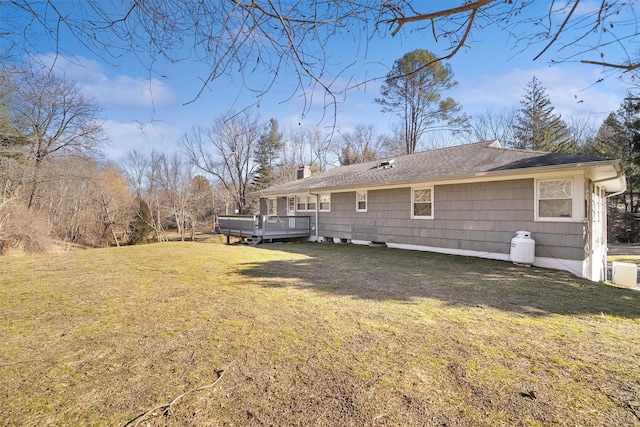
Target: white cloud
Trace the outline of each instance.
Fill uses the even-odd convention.
[[[62,73],[69,80],[80,86],[84,94],[93,98],[101,105],[105,107],[154,107],[174,105],[177,98],[171,88],[157,79],[151,78],[136,77],[123,74],[108,76],[104,73],[103,66],[98,62],[79,56],[72,57],[45,55],[39,55],[37,59],[50,66],[54,65],[56,70]]]
[[[546,91],[556,112],[565,117],[576,115],[583,116],[596,116],[602,119],[608,113],[617,109],[624,95],[622,89],[609,83],[594,83],[600,78],[585,66],[577,67],[558,67],[532,68],[526,69],[514,68],[503,74],[495,75],[477,75],[474,81],[466,81],[461,83],[454,98],[462,104],[466,111],[472,113],[494,108],[517,106],[525,94],[527,85],[535,75]]]
[[[108,158],[116,160],[133,150],[143,152],[147,152],[153,149],[163,152],[170,152],[178,150],[177,142],[181,132],[176,128],[165,123],[159,122],[137,123],[123,123],[107,120],[102,123],[103,127],[108,135],[110,140],[109,144],[104,151]]]
[[[176,98],[169,87],[163,84],[158,79],[148,79],[136,78],[123,75],[119,75],[111,79],[102,79],[83,84],[83,92],[96,99],[100,104],[109,106],[148,107],[170,105],[175,104]]]

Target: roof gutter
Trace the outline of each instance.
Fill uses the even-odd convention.
[[[624,175],[624,171],[620,165],[620,163],[614,163],[613,166],[617,173],[613,176],[592,181],[595,185],[601,182],[611,181],[619,179]],[[628,183],[624,182],[624,189],[607,195],[606,198],[616,196],[623,193],[627,190],[627,184]]]
[[[618,168],[619,162],[618,164],[614,164],[614,168],[616,169],[616,175],[612,177],[603,178],[599,180],[593,181],[592,182],[594,183],[598,183],[606,181],[615,180],[620,179],[624,173],[622,167]],[[623,193],[626,191],[626,181],[624,187],[624,189],[620,191],[606,195],[606,198],[614,197]]]

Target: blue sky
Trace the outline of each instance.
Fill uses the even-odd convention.
[[[167,77],[162,79],[152,74],[131,55],[109,63],[85,50],[72,38],[65,36],[62,40],[64,54],[57,59],[57,67],[78,84],[86,95],[94,97],[103,109],[102,119],[112,143],[105,151],[114,161],[131,149],[144,151],[152,149],[171,151],[176,149],[178,139],[193,126],[209,124],[214,116],[248,108],[266,122],[272,117],[278,120],[281,130],[332,126],[333,109],[323,110],[323,96],[315,94],[311,108],[303,118],[304,101],[294,89],[291,76],[282,80],[266,95],[259,98],[243,89],[243,81],[237,74],[214,81],[195,102],[190,103],[201,88],[201,79],[209,73],[204,64],[192,61],[170,65],[159,63],[157,68]],[[465,113],[472,114],[517,105],[524,93],[526,84],[535,76],[542,82],[557,112],[564,117],[575,116],[588,117],[599,123],[608,113],[617,109],[630,88],[613,76],[600,83],[595,83],[604,76],[600,67],[575,63],[549,65],[550,53],[533,62],[542,47],[538,45],[517,53],[505,33],[495,26],[474,34],[472,42],[449,61],[459,85],[448,94],[461,104]],[[398,37],[371,41],[365,55],[361,44],[339,40],[326,47],[334,62],[355,63],[340,79],[354,78],[359,82],[375,76],[384,76],[394,61],[413,49],[422,48],[438,52],[441,47],[424,33],[414,34],[410,32]],[[336,125],[339,131],[348,131],[358,124],[375,124],[379,132],[388,132],[394,117],[380,113],[380,106],[373,101],[379,94],[381,79],[350,91],[337,105]],[[34,45],[31,54],[46,58],[54,50],[49,42]],[[638,46],[625,46],[630,51],[637,51]],[[614,45],[610,51],[612,58],[617,49]],[[584,1],[582,7],[589,7],[590,1]]]

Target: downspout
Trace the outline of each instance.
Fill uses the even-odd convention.
[[[626,193],[626,189],[615,193],[613,193],[609,194],[604,197],[608,198],[613,197],[624,193],[625,191]]]
[[[314,195],[316,198],[315,220],[315,233],[316,243],[319,243],[319,194],[317,193],[312,193],[309,191],[309,195]]]
[[[608,244],[607,244],[605,253],[605,257],[603,261],[604,267],[604,278],[606,281],[607,277],[607,268]],[[605,195],[605,199],[606,199],[622,194],[627,191],[626,190],[626,186],[625,184],[625,189],[608,195]],[[620,178],[623,172],[621,169],[616,176],[615,179]],[[605,209],[604,207],[607,217],[608,215],[608,211],[607,213],[608,205],[607,203],[605,207]],[[603,180],[598,180],[601,181]]]

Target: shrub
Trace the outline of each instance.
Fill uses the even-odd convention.
[[[14,251],[23,251],[26,253],[38,253],[47,251],[51,246],[50,228],[46,220],[32,211],[28,210],[24,203],[18,199],[9,199],[0,204],[0,254],[5,254]]]

